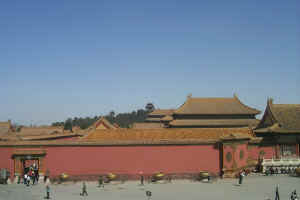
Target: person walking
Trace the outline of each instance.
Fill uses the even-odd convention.
[[[50,187],[48,183],[46,186],[46,199],[50,199]]]
[[[50,175],[50,172],[48,168],[45,173],[44,180],[44,184],[46,182]]]
[[[36,175],[34,170],[32,170],[31,179],[32,177],[33,185],[34,185],[36,181]]]
[[[39,177],[39,170],[36,164],[34,163],[35,164],[33,168],[34,173],[35,177],[33,178],[35,178],[35,182],[38,183]]]
[[[290,200],[298,200],[298,196],[296,190],[294,190],[291,195]]]
[[[87,183],[83,182],[82,193],[79,194],[82,196],[86,196],[84,195],[88,196],[86,184]]]
[[[27,185],[27,176],[29,176],[25,173],[23,178],[24,180],[23,181],[24,185]]]
[[[144,183],[144,176],[142,174],[140,177],[140,183],[143,187]]]
[[[239,174],[239,185],[242,185],[243,179],[245,175],[244,171],[241,171]]]
[[[103,178],[102,176],[99,176],[98,183],[99,184],[98,187],[103,187],[104,189]]]
[[[27,175],[26,178],[26,185],[29,186],[30,184],[31,179],[29,175]]]
[[[275,200],[280,200],[279,191],[278,187],[279,189],[279,185],[276,186],[275,196]]]
[[[148,198],[148,200],[150,200],[152,195],[152,192],[150,191],[146,191],[146,195]]]

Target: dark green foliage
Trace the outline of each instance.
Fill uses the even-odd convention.
[[[70,117],[69,120],[68,118],[64,124],[64,130],[68,130],[72,131],[72,120]]]
[[[64,126],[64,122],[55,122],[51,124],[53,125],[51,126]]]
[[[133,123],[138,122],[144,122],[146,118],[148,113],[146,110],[140,109],[139,110],[131,112],[132,113],[120,113],[116,115],[114,111],[112,111],[107,115],[104,116],[109,122],[113,124],[115,123],[119,125],[120,127],[125,128],[129,128]],[[71,118],[68,119],[64,122],[56,122],[52,123],[52,126],[64,126],[65,130],[71,130],[70,127],[78,126],[82,129],[85,129],[89,127],[97,121],[101,116],[97,116],[90,118],[91,117],[82,118],[74,117],[73,119]]]

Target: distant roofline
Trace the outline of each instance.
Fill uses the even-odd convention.
[[[189,103],[190,100],[205,100],[216,99],[220,100],[224,99],[228,100],[230,99],[235,100],[243,107],[252,111],[254,113],[249,113],[250,114],[252,114],[256,115],[261,113],[261,111],[254,108],[252,108],[242,103],[239,99],[235,93],[233,97],[194,97],[188,96],[185,102],[175,110],[174,109],[173,115],[186,115],[181,111],[186,104]],[[188,115],[199,115],[197,114],[204,115],[233,115],[235,114],[227,113],[213,113],[215,114],[209,113],[185,113]],[[238,115],[242,114],[243,115],[244,113],[236,113]],[[249,114],[246,113],[244,114]]]

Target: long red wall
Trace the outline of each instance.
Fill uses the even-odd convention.
[[[11,157],[13,152],[13,148],[6,147],[4,148],[0,147],[0,168],[4,168],[9,170],[11,173],[11,177],[13,176],[14,166],[14,162],[12,158]]]
[[[219,172],[219,150],[215,149],[213,145],[197,145],[193,146],[123,146],[101,147],[48,147],[45,159],[45,168],[49,169],[52,176],[54,175],[58,175],[64,172],[71,175],[109,173],[108,172],[127,174],[137,174],[141,171],[146,174],[151,174],[160,171],[167,173],[188,173],[199,172],[199,170],[206,170],[217,173]]]
[[[64,172],[70,175],[94,175],[111,172],[118,174],[138,174],[141,170],[145,174],[152,174],[159,171],[167,173],[193,173],[205,170],[216,173],[219,173],[220,169],[219,149],[215,148],[214,145],[183,145],[173,146],[167,145],[169,146],[102,146],[92,147],[88,146],[68,147],[41,147],[46,150],[46,155],[44,161],[44,169],[50,169],[50,176],[57,176]],[[14,167],[14,163],[11,157],[13,152],[16,148],[0,148],[0,168],[6,168],[13,172]],[[21,148],[25,150],[30,148]]]

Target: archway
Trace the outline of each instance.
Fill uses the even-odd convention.
[[[46,151],[42,149],[16,149],[12,156],[12,157],[14,161],[14,176],[17,177],[23,177],[24,174],[29,167],[35,164],[39,172],[40,177],[41,179],[44,175],[44,163],[43,163],[45,155],[46,155]]]

